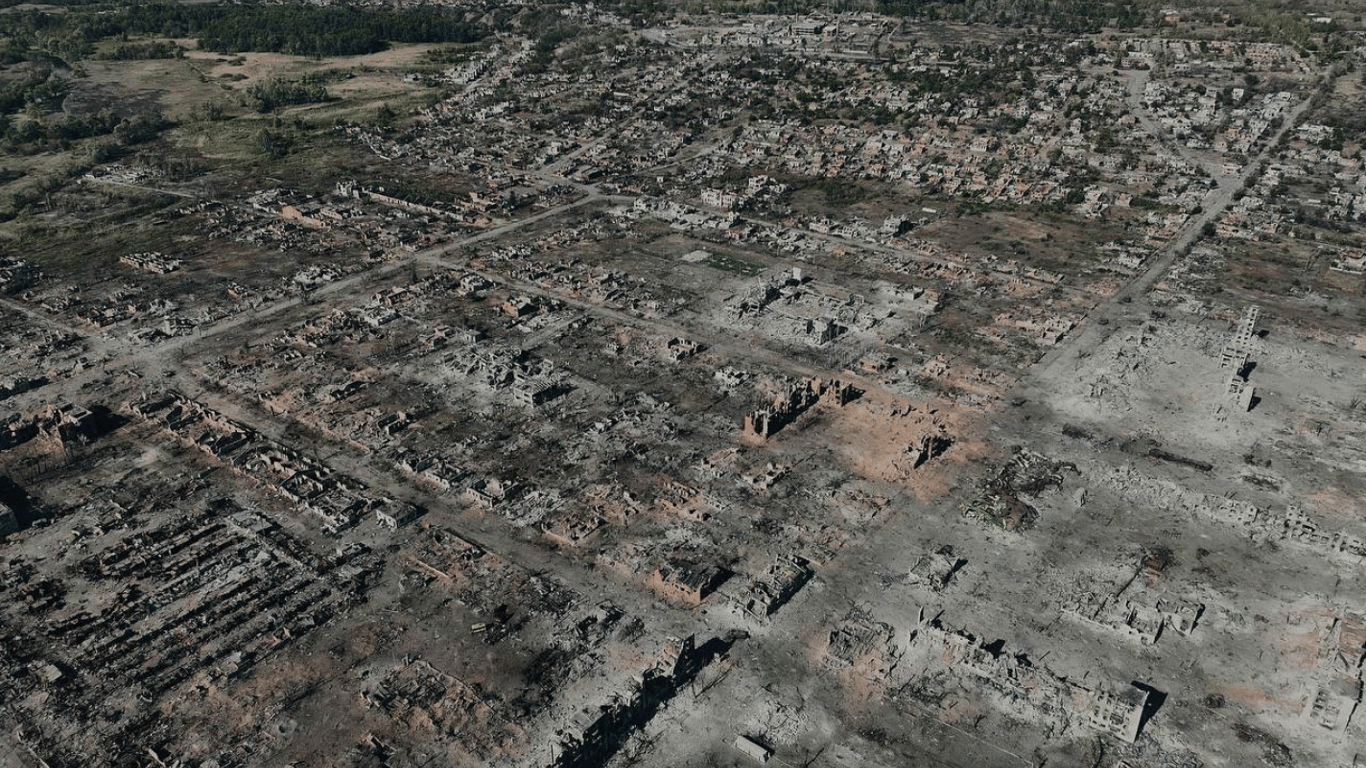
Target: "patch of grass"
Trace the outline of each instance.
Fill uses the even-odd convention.
[[[811,186],[822,193],[828,205],[838,208],[848,207],[864,201],[869,197],[868,191],[856,184],[847,181],[835,179],[822,179]]]
[[[197,63],[188,59],[148,59],[127,61],[88,61],[83,64],[89,76],[81,81],[86,87],[113,86],[114,90],[108,91],[112,107],[129,92],[150,93],[163,112],[173,117],[183,115],[192,107],[224,91],[222,87],[213,82],[197,69]]]
[[[18,220],[12,224],[12,230],[27,259],[39,265],[47,272],[73,273],[90,272],[102,274],[123,254],[146,251],[175,251],[177,238],[194,233],[197,225],[190,219],[166,215],[164,222],[156,214],[168,214],[185,200],[167,195],[140,193],[132,200],[132,204],[114,213],[86,222],[55,228],[29,218]]]
[[[702,263],[715,269],[745,277],[756,277],[764,271],[762,266],[727,255],[712,253]]]

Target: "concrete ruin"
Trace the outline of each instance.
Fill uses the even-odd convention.
[[[923,618],[912,632],[911,647],[922,646],[932,657],[941,659],[951,667],[980,678],[1015,702],[1066,723],[1074,721],[1132,744],[1138,737],[1150,693],[1149,689],[1132,686],[1085,685],[1054,675],[1022,655],[1002,651],[999,643],[988,643],[966,632],[946,629],[937,619],[927,619]]]
[[[927,552],[919,556],[907,573],[907,580],[910,584],[923,586],[935,592],[943,591],[961,568],[967,564],[965,560],[956,556],[951,546],[946,545],[931,552]]]
[[[768,439],[817,404],[841,407],[856,397],[858,392],[851,384],[837,380],[829,381],[813,378],[805,381],[792,384],[783,392],[776,396],[768,406],[754,410],[745,416],[741,433],[763,439]]]
[[[742,613],[764,623],[799,592],[813,576],[814,572],[807,560],[799,556],[777,556],[773,563],[762,573],[751,578],[742,591],[731,597]]]
[[[1255,305],[1250,305],[1244,309],[1231,338],[1220,352],[1220,368],[1230,372],[1225,385],[1223,400],[1232,404],[1236,411],[1245,413],[1253,407],[1255,396],[1255,389],[1248,381],[1252,340],[1256,334],[1256,327],[1261,314],[1260,308]]]

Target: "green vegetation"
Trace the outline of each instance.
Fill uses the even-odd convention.
[[[1149,194],[1140,194],[1133,197],[1130,204],[1131,208],[1138,210],[1151,210],[1166,214],[1176,213],[1180,212],[1179,206],[1169,203],[1163,203],[1153,197]]]
[[[282,106],[323,102],[329,99],[328,93],[317,77],[306,77],[301,81],[289,81],[277,78],[253,84],[247,90],[247,97],[252,108],[261,113],[271,112]]]
[[[178,238],[192,233],[196,224],[191,219],[175,218],[165,221],[149,219],[163,215],[166,209],[184,203],[181,198],[146,191],[123,188],[101,189],[109,208],[108,212],[85,221],[70,221],[58,226],[29,219],[15,221],[13,227],[14,243],[24,248],[25,258],[49,270],[58,270],[67,274],[84,271],[94,273],[106,272],[121,253],[172,250]]]
[[[73,80],[82,76],[81,60],[126,61],[183,58],[184,48],[166,39],[134,40],[130,36],[169,38],[198,37],[200,48],[223,51],[269,51],[308,56],[359,54],[382,50],[391,42],[471,43],[484,39],[486,28],[440,9],[390,10],[302,5],[187,5],[159,2],[112,8],[96,4],[70,3],[66,13],[29,9],[0,15],[0,65],[7,65],[7,76],[0,84],[0,148],[13,155],[72,149],[73,142],[108,135],[115,139],[91,150],[104,161],[117,156],[119,148],[148,141],[172,123],[155,111],[133,116],[105,111],[48,117],[70,92]],[[247,105],[259,112],[270,112],[286,106],[327,101],[330,97],[320,80],[307,78],[301,81],[274,79],[251,86],[246,93]],[[225,118],[223,104],[215,102],[190,116],[215,121]],[[280,154],[284,143],[262,139],[270,155]]]
[[[576,29],[569,27],[557,27],[548,30],[541,34],[533,48],[533,55],[524,67],[525,71],[532,74],[546,71],[554,60],[556,49],[562,44],[576,36]]]
[[[201,49],[225,52],[257,51],[316,57],[367,54],[383,50],[391,43],[470,43],[483,39],[489,32],[481,24],[471,23],[453,13],[430,7],[396,10],[355,8],[348,6],[276,5],[187,5],[161,2],[131,5],[115,11],[90,5],[59,14],[33,10],[0,15],[0,37],[5,38],[4,48],[0,48],[0,61],[27,56],[35,48],[67,60],[90,56],[95,42],[115,37],[135,35],[169,38],[195,37]],[[147,48],[143,52],[151,53],[165,49]],[[127,51],[130,55],[140,51],[135,46]]]
[[[98,54],[92,58],[103,60],[122,61],[159,59],[182,58],[186,49],[167,41],[147,41],[140,42],[121,43],[108,51]]]
[[[847,207],[862,202],[868,198],[869,194],[866,190],[854,183],[837,179],[822,179],[811,184],[809,188],[820,192],[829,206],[840,208]]]
[[[171,124],[163,115],[151,111],[128,117],[120,117],[108,110],[88,115],[67,115],[54,119],[28,117],[15,123],[6,118],[0,128],[0,149],[10,154],[32,154],[44,151],[70,149],[73,142],[89,138],[112,135],[118,144],[126,147],[148,141]]]
[[[1259,4],[1249,4],[1249,6],[1234,11],[1227,23],[1229,27],[1242,26],[1235,37],[1259,41],[1293,45],[1303,50],[1317,50],[1318,40],[1323,34],[1332,30],[1331,25],[1316,23],[1301,10],[1293,12],[1269,9]]]
[[[58,228],[116,224],[159,212],[170,200],[159,194],[130,206],[108,196],[115,187],[80,185],[74,182],[94,166],[118,160],[161,171],[169,183],[183,183],[208,172],[223,180],[269,175],[303,186],[337,161],[349,162],[357,150],[331,132],[333,123],[345,120],[397,126],[422,86],[373,77],[368,71],[325,69],[301,58],[259,57],[269,71],[252,70],[249,87],[232,88],[202,70],[203,57],[191,57],[178,39],[198,36],[204,48],[239,48],[309,55],[378,51],[393,42],[431,39],[446,43],[446,57],[482,50],[483,28],[447,10],[390,11],[306,6],[222,5],[187,6],[159,2],[118,6],[72,2],[65,13],[35,8],[0,14],[0,149],[15,160],[0,193],[0,237],[21,240],[31,249],[38,240],[63,239]],[[310,120],[277,116],[293,105],[329,103],[326,115]],[[332,81],[347,77],[340,99],[329,93]],[[392,57],[409,65],[422,53]],[[133,83],[140,84],[134,97],[127,92]]]
[[[272,51],[295,55],[316,56],[356,55],[381,51],[390,43],[470,43],[482,39],[488,33],[482,26],[468,23],[434,9],[363,10],[342,6],[172,6],[187,15],[187,27],[196,31],[201,48],[228,52],[243,51]]]
[[[702,263],[717,270],[734,274],[744,277],[754,277],[760,275],[763,271],[763,266],[759,265],[731,256],[723,254],[712,253]]]

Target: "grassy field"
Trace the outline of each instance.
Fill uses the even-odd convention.
[[[755,277],[763,272],[764,267],[735,257],[724,254],[710,253],[703,263],[715,269],[745,277]]]
[[[193,40],[175,40],[186,52],[183,58],[122,61],[95,59],[80,62],[60,111],[49,111],[42,119],[53,122],[105,110],[131,114],[149,110],[159,111],[173,122],[156,140],[123,148],[118,162],[183,169],[165,181],[150,181],[146,186],[173,185],[195,176],[195,187],[217,193],[246,191],[265,178],[309,191],[322,191],[340,175],[349,175],[382,160],[332,131],[338,122],[370,123],[378,119],[381,107],[387,107],[401,119],[434,99],[438,92],[419,76],[441,69],[427,59],[428,50],[453,48],[448,45],[398,45],[377,54],[319,59],[268,53],[229,55],[193,50]],[[0,223],[0,242],[21,248],[51,267],[78,268],[101,264],[101,253],[121,253],[133,249],[151,249],[174,233],[150,222],[184,199],[154,192],[79,183],[97,148],[113,143],[109,136],[73,141],[58,149],[6,156],[0,192],[0,210],[11,210],[11,219]],[[284,107],[269,115],[256,112],[246,91],[254,84],[276,78],[291,80],[322,74],[329,97],[327,102]],[[288,146],[286,154],[273,156],[266,151],[262,136],[268,133]],[[205,105],[215,105],[218,119],[211,119]]]
[[[188,58],[133,61],[87,61],[83,66],[88,76],[77,82],[76,86],[109,84],[153,96],[163,112],[173,118],[179,117],[209,98],[223,94],[226,89],[206,78],[196,67],[193,60]]]
[[[411,72],[435,72],[440,68],[425,61],[428,50],[450,46],[414,44],[402,45],[371,55],[315,59],[274,53],[221,54],[189,49],[184,58],[134,61],[87,61],[82,64],[87,76],[78,80],[75,87],[92,89],[114,85],[126,92],[153,97],[163,113],[176,120],[188,117],[192,110],[215,98],[227,104],[244,102],[246,92],[252,85],[275,78],[298,80],[311,73],[328,75],[327,89],[334,101],[307,109],[316,116],[340,116],[389,103],[391,107],[421,101],[421,95],[432,90],[419,79],[408,77]],[[192,40],[175,40],[183,47],[194,46]]]
[[[173,250],[172,246],[182,238],[191,235],[193,224],[187,219],[161,217],[185,201],[180,198],[135,190],[114,194],[118,197],[114,212],[83,221],[51,215],[41,215],[9,223],[4,229],[10,246],[21,251],[25,258],[42,266],[45,270],[70,274],[103,272],[110,268],[123,254],[147,251]]]

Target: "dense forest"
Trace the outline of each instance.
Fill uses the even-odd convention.
[[[389,43],[468,43],[484,39],[489,30],[455,14],[434,8],[396,10],[304,5],[186,5],[160,2],[128,5],[112,12],[93,5],[59,14],[28,10],[0,15],[0,34],[4,39],[0,53],[37,46],[57,55],[78,57],[90,54],[96,41],[133,35],[196,39],[201,49],[223,52],[264,51],[307,56],[359,55],[384,50]]]

